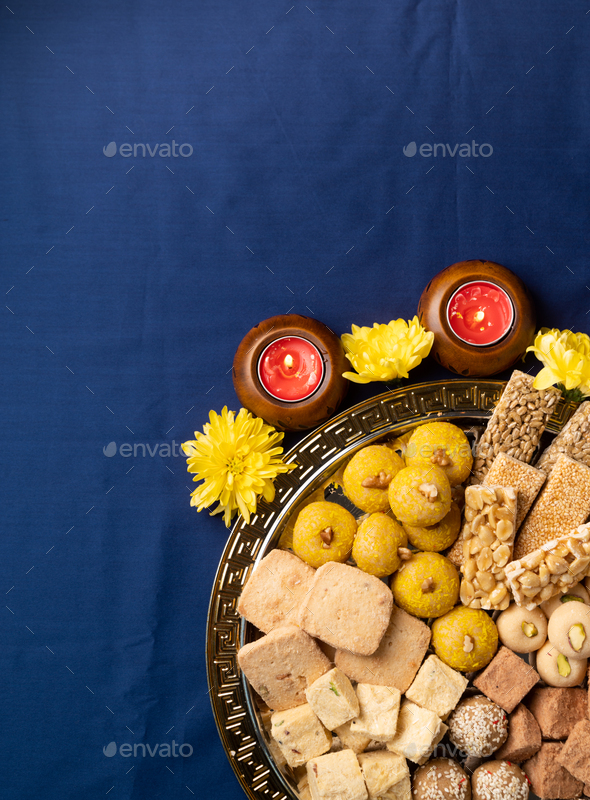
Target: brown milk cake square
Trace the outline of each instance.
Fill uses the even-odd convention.
[[[430,644],[431,630],[426,624],[394,605],[392,611],[388,627],[376,652],[369,656],[358,656],[346,650],[336,650],[335,663],[350,679],[362,683],[369,683],[381,685],[394,686],[403,693],[407,691],[415,677]]]
[[[519,763],[529,759],[541,748],[542,740],[539,724],[531,712],[524,705],[519,704],[509,718],[509,735],[502,747],[494,753],[494,759],[499,759]]]
[[[539,724],[543,738],[555,740],[566,739],[570,734],[574,726],[581,720],[587,718],[588,704],[588,693],[586,689],[572,687],[571,688],[537,687],[530,694],[525,703]]]
[[[578,722],[573,728],[559,756],[558,761],[566,770],[578,780],[590,785],[590,720],[585,719]]]
[[[276,710],[288,709],[306,702],[305,691],[308,686],[330,669],[331,665],[314,640],[303,631],[294,626],[285,626],[276,629],[260,639],[241,648],[238,654],[238,663],[251,685],[271,709]]]
[[[266,634],[277,627],[296,623],[299,606],[313,583],[315,570],[296,556],[284,550],[275,549],[262,559],[249,578],[241,594],[238,605],[238,612]]]
[[[346,649],[358,655],[371,655],[377,650],[389,623],[393,604],[393,595],[387,585],[375,577],[345,564],[329,562],[316,571],[312,587],[299,610],[298,623],[306,632],[337,648]]]
[[[582,794],[584,784],[576,779],[558,762],[564,744],[554,742],[543,742],[540,750],[530,759],[523,763],[522,768],[531,782],[533,792],[543,800],[573,800]]]
[[[512,712],[525,696],[540,679],[538,673],[530,666],[505,646],[501,646],[497,653],[486,669],[474,680],[474,685],[490,699],[502,708],[508,713]]]

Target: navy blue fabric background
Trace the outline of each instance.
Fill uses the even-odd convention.
[[[0,614],[2,796],[10,798],[108,798],[243,797],[217,738],[207,694],[204,654],[205,620],[212,580],[227,535],[221,521],[189,508],[189,480],[176,446],[202,427],[210,408],[238,407],[229,372],[236,345],[252,325],[269,316],[291,311],[319,318],[340,334],[358,325],[413,317],[422,288],[443,266],[468,258],[494,259],[519,273],[535,295],[540,325],[586,329],[590,307],[587,196],[590,67],[588,3],[492,2],[269,0],[246,4],[231,0],[114,2],[11,0],[0,11],[3,125],[0,149],[2,214],[1,480],[0,594],[6,596]],[[103,746],[173,741],[194,747],[192,757],[104,757]],[[473,143],[492,146],[490,157],[404,156],[408,143]],[[193,147],[188,156],[120,155],[123,143],[158,145],[173,141]],[[430,359],[411,375],[413,382],[445,375]],[[350,390],[347,406],[384,388],[375,384]],[[149,444],[150,453],[121,456],[123,444]],[[115,141],[116,156],[102,154]],[[102,452],[113,441],[114,457]]]

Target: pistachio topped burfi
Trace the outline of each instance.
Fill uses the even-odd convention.
[[[306,691],[306,697],[310,705],[325,727],[329,730],[333,730],[358,716],[359,712],[359,701],[350,681],[338,668],[334,668],[317,679]]]

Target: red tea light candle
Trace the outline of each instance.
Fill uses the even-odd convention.
[[[460,286],[451,297],[447,307],[447,317],[450,328],[458,338],[467,343],[479,347],[490,346],[502,340],[511,329],[514,318],[514,307],[508,294],[500,287],[493,283],[484,281],[474,281]]]
[[[263,387],[273,398],[291,403],[309,398],[317,391],[324,377],[324,365],[319,350],[306,339],[299,337],[283,337],[268,345],[260,357],[258,364],[258,376]]]
[[[504,266],[494,262],[482,260],[469,260],[451,265],[434,276],[423,291],[418,308],[418,317],[423,326],[435,334],[431,354],[442,366],[462,376],[485,377],[507,370],[516,363],[533,340],[536,327],[534,306],[530,294],[520,278]]]
[[[234,358],[233,369],[234,386],[241,405],[279,430],[305,430],[319,425],[334,414],[346,394],[349,382],[341,376],[349,367],[341,341],[327,326],[317,320],[294,314],[276,316],[263,321],[250,330],[238,347]]]

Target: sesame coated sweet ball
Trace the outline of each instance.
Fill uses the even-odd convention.
[[[357,524],[352,514],[340,505],[326,501],[312,502],[302,509],[299,513],[293,529],[293,549],[296,555],[312,567],[317,568],[330,561],[345,562],[350,556],[357,528]]]
[[[409,560],[405,560],[390,582],[396,605],[413,616],[424,618],[433,618],[440,617],[452,609],[458,599],[460,581],[456,567],[445,557],[437,553],[427,552],[411,553]]]
[[[397,570],[401,563],[398,548],[407,546],[407,536],[401,525],[390,516],[380,512],[376,512],[364,519],[359,526],[353,543],[352,556],[358,568],[370,574],[380,578],[390,575]]]
[[[435,465],[441,467],[445,471],[451,486],[459,485],[469,477],[473,461],[470,444],[465,434],[459,427],[447,422],[428,422],[415,430],[411,437],[406,450],[405,457],[407,466],[428,466]]]
[[[398,472],[391,481],[389,485],[389,501],[392,511],[400,522],[419,527],[435,525],[447,515],[451,506],[451,489],[449,481],[443,469],[435,465],[425,466],[407,466]]]
[[[446,758],[436,758],[429,761],[418,769],[413,776],[412,789],[412,800],[471,800],[471,784],[464,770],[453,760]]]
[[[432,628],[432,642],[436,655],[445,663],[454,669],[465,672],[475,671],[483,668],[491,661],[496,652],[498,644],[498,632],[495,623],[485,611],[458,606],[434,621]]]
[[[411,544],[418,550],[438,552],[445,550],[455,542],[459,533],[461,522],[461,514],[458,504],[452,501],[450,510],[442,520],[433,526],[414,526],[404,523],[403,527]]]
[[[359,450],[352,458],[345,468],[343,475],[343,486],[344,492],[348,498],[357,508],[366,513],[389,511],[388,486],[392,479],[405,465],[401,457],[389,447],[381,445],[370,445]]]
[[[473,800],[526,800],[529,796],[529,782],[526,775],[517,765],[507,761],[496,760],[486,762],[476,769],[472,776],[472,794]]]
[[[478,695],[461,701],[452,713],[447,724],[449,728],[449,737],[454,745],[469,756],[482,757],[488,757],[502,746],[508,737],[508,719],[506,714],[500,707],[483,695]]]

